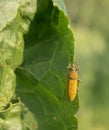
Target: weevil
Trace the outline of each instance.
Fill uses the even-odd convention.
[[[69,69],[68,80],[67,92],[68,98],[71,102],[72,101],[75,99],[77,92],[79,79],[78,81],[78,67],[73,64],[72,63],[72,67],[69,63],[69,66],[67,68]]]

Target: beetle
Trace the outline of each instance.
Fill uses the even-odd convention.
[[[73,64],[72,63],[72,67],[69,63],[69,66],[67,68],[69,69],[68,80],[67,92],[68,98],[71,102],[72,101],[75,99],[77,92],[79,79],[78,81],[78,67]]]

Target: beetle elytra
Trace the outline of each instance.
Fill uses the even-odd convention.
[[[76,67],[73,63],[72,66],[69,64],[68,68],[69,70],[68,79],[68,83],[67,92],[68,98],[71,102],[72,101],[75,99],[77,93],[78,81],[79,81],[78,78],[78,73],[77,69],[78,71],[77,65]]]

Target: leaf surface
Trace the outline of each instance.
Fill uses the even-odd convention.
[[[72,32],[68,27],[69,23],[69,20],[66,14],[64,3],[57,0],[51,1],[46,0],[45,3],[42,1],[38,2],[38,7],[36,15],[30,27],[30,31],[25,37],[25,42],[24,61],[21,67],[16,71],[17,77],[17,83],[18,85],[17,90],[17,94],[21,97],[23,102],[34,115],[36,119],[37,125],[38,127],[35,129],[42,130],[77,130],[77,121],[74,115],[78,108],[78,101],[77,96],[74,102],[69,102],[66,95],[67,81],[66,74],[67,76],[67,70],[66,68],[69,62],[72,60],[74,52],[73,53],[74,48],[73,41],[74,43]]]
[[[22,5],[20,8],[19,4],[24,4],[25,6],[25,2],[19,0],[16,4],[13,10],[12,17],[9,18],[6,14],[7,22],[1,14],[0,16],[5,22],[0,22],[0,29],[3,30],[9,21],[15,20],[13,27],[19,23],[18,21],[22,22],[22,26],[15,27],[13,32],[16,37],[16,32],[18,32],[18,37],[17,43],[21,43],[20,47],[16,44],[15,48],[10,48],[8,55],[6,52],[0,63],[5,64],[4,58],[8,64],[13,73],[16,68],[15,75],[16,73],[16,84],[17,86],[16,91],[16,95],[21,98],[15,102],[12,101],[8,104],[9,106],[6,105],[5,112],[6,116],[5,117],[6,121],[0,119],[2,125],[1,129],[8,130],[52,130],[77,130],[77,120],[74,115],[77,111],[78,107],[78,95],[73,102],[69,102],[67,98],[67,80],[68,80],[67,76],[68,72],[66,68],[69,62],[72,63],[74,55],[74,41],[72,32],[69,27],[69,19],[66,12],[65,6],[63,0],[38,0],[36,6],[37,4],[37,10],[34,19],[31,23],[28,34],[27,32],[29,24],[33,17],[33,13],[36,10],[30,6],[31,4],[27,2],[25,8]],[[23,37],[19,33],[22,29],[22,34],[27,33],[24,37],[25,48],[23,44]],[[22,61],[22,57],[23,47],[24,47],[24,59],[22,65],[18,68]],[[11,91],[15,89],[15,82]],[[15,109],[15,114],[14,118],[12,116]],[[20,10],[21,8],[21,13],[15,13]],[[3,114],[4,115],[2,110],[1,112],[1,118]],[[14,120],[17,122],[14,126]],[[18,106],[18,108],[15,107],[16,103]],[[1,52],[0,57],[2,57],[2,53]],[[9,58],[9,53],[13,55],[11,55]],[[24,19],[25,25],[23,22]]]

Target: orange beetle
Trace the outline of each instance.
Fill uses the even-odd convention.
[[[68,85],[67,92],[68,98],[71,102],[72,101],[75,99],[77,92],[78,80],[79,82],[78,77],[78,71],[76,70],[78,70],[76,65],[76,68],[74,64],[72,64],[72,67],[69,63],[68,70],[69,68],[68,81]]]

